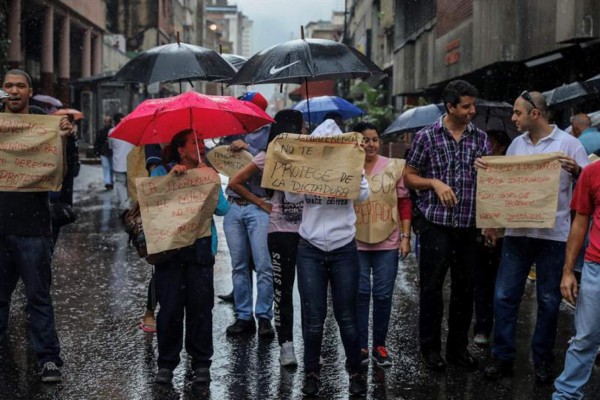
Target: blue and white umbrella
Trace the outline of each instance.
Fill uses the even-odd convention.
[[[364,111],[353,104],[342,98],[335,96],[319,96],[300,101],[292,108],[302,112],[304,119],[309,120],[308,115],[310,106],[310,121],[320,123],[326,114],[332,112],[336,112],[340,114],[344,120],[364,115]]]

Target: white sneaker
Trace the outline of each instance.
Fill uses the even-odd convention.
[[[279,361],[281,366],[296,366],[298,365],[294,350],[293,341],[289,341],[282,344],[280,348],[280,354]]]

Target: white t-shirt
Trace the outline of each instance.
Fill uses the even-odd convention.
[[[127,157],[129,153],[135,146],[128,142],[119,139],[109,138],[109,146],[113,151],[113,157],[112,155],[113,164],[112,169],[116,172],[127,172]],[[109,135],[115,129],[113,128],[109,131]]]
[[[516,155],[528,155],[541,154],[555,152],[561,152],[568,156],[572,157],[577,163],[582,168],[588,165],[589,161],[585,150],[581,143],[576,138],[561,130],[556,125],[552,125],[553,129],[552,133],[548,136],[541,139],[535,145],[532,143],[528,131],[514,139],[507,151],[507,156]],[[570,204],[574,182],[574,178],[562,168],[560,174],[559,192],[555,226],[554,228],[512,228],[506,229],[505,236],[521,236],[566,242],[568,237],[571,222],[570,213]]]

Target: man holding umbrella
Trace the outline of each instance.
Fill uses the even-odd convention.
[[[230,205],[230,209],[224,220],[224,230],[232,262],[232,274],[234,301],[237,315],[236,321],[226,329],[227,335],[237,335],[245,333],[254,333],[256,329],[254,315],[258,318],[259,326],[259,335],[263,337],[274,337],[274,331],[270,322],[273,316],[272,308],[273,302],[273,285],[272,266],[267,243],[269,214],[250,202],[242,198],[229,187],[226,192]],[[237,139],[230,143],[230,151],[248,150],[254,155],[265,149],[271,125],[266,125],[244,137],[244,140]],[[258,197],[266,201],[268,197],[266,191],[260,185],[262,174],[257,174],[244,184],[248,190]],[[248,92],[239,99],[251,102],[264,110],[267,108],[267,101],[259,92]],[[250,256],[257,274],[257,296],[255,308],[252,304],[253,300],[251,279]],[[226,138],[230,141],[236,136]]]

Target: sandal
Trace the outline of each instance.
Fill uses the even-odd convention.
[[[147,333],[155,333],[156,331],[156,325],[154,324],[145,324],[142,319],[139,324],[139,328],[143,331]]]

